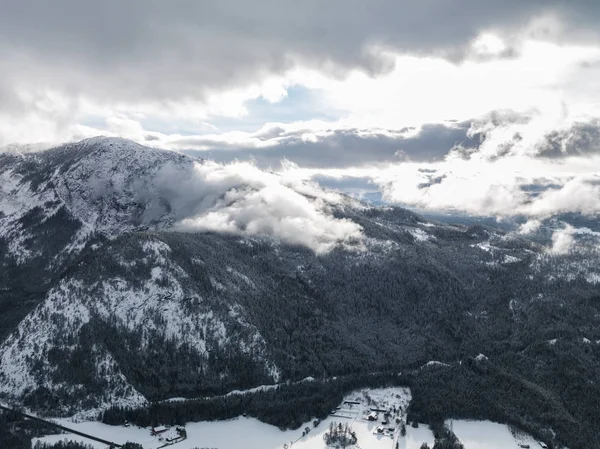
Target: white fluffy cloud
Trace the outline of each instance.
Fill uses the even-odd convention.
[[[190,231],[215,231],[250,236],[264,235],[274,237],[286,243],[304,245],[319,253],[327,251],[337,244],[356,246],[360,245],[362,234],[360,226],[349,220],[334,218],[331,209],[345,201],[340,194],[323,191],[317,186],[304,182],[287,181],[280,175],[265,172],[248,163],[238,163],[222,165],[212,162],[196,163],[191,169],[168,166],[158,173],[156,184],[159,194],[169,202],[172,211],[178,220],[176,225],[178,229]]]
[[[562,161],[560,166],[556,168],[557,163],[520,158],[515,158],[494,162],[483,161],[479,159],[466,161],[451,161],[439,164],[431,164],[427,167],[404,164],[390,167],[378,174],[373,173],[373,179],[380,185],[387,200],[432,209],[454,209],[480,215],[524,215],[534,217],[546,217],[565,212],[578,212],[589,215],[600,212],[600,176],[592,165],[600,163],[600,157],[592,159],[588,158],[584,161]],[[590,163],[589,173],[564,173],[559,170],[570,164]],[[435,170],[430,172],[422,170]]]
[[[527,234],[532,234],[539,230],[542,225],[541,221],[537,219],[531,219],[521,225],[518,229],[518,233],[520,234],[529,235]]]
[[[555,231],[552,235],[552,246],[550,252],[557,255],[564,255],[569,253],[575,244],[575,239],[573,235],[575,229],[570,225],[566,225],[563,229]]]
[[[596,137],[597,125],[584,126],[571,122],[559,124],[543,113],[524,118],[513,117],[509,114],[499,117],[495,114],[476,121],[472,129],[484,135],[484,142],[476,148],[454,148],[442,161],[420,162],[397,162],[350,168],[328,169],[293,169],[297,178],[332,179],[343,186],[343,180],[360,179],[368,180],[378,186],[387,202],[438,210],[453,209],[479,215],[513,216],[522,215],[533,218],[545,218],[565,212],[577,212],[587,215],[600,215],[600,142]],[[572,142],[578,142],[571,150]]]

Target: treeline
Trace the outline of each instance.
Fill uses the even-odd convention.
[[[314,418],[323,419],[329,415],[331,411],[342,402],[344,395],[353,390],[366,387],[375,388],[391,386],[406,386],[410,380],[406,377],[395,374],[379,374],[375,375],[355,375],[342,377],[335,380],[316,380],[290,384],[285,384],[273,389],[246,394],[225,396],[209,399],[200,399],[181,402],[172,402],[154,403],[148,407],[133,409],[114,407],[103,412],[100,417],[101,421],[107,424],[116,425],[128,422],[144,427],[162,424],[175,425],[183,425],[187,422],[223,420],[229,419],[245,414],[283,429],[295,429]]]
[[[33,447],[33,449],[94,449],[94,446],[78,442],[72,441],[61,441],[54,443],[44,443],[38,441]],[[122,449],[143,449],[143,446],[137,443],[126,442],[122,447]]]
[[[38,441],[33,447],[33,449],[94,449],[92,445],[82,443],[73,441],[61,441],[54,443],[46,443]]]
[[[474,419],[489,420],[514,426],[547,443],[549,447],[565,447],[584,449],[592,447],[600,447],[600,435],[597,431],[598,427],[592,427],[586,424],[598,418],[581,415],[581,420],[574,414],[569,402],[563,402],[559,395],[485,360],[466,359],[462,364],[445,367],[425,369],[419,375],[412,378],[410,383],[413,396],[409,409],[408,420],[429,423],[433,429],[440,431],[446,419]],[[574,388],[578,390],[585,387],[587,381],[572,376],[570,380],[576,385],[565,385],[566,389]],[[590,390],[591,396],[597,397],[595,393]],[[587,406],[581,410],[591,410]]]
[[[359,212],[355,218],[370,237],[398,244],[380,253],[375,249],[359,254],[338,250],[316,257],[309,250],[281,245],[275,250],[271,242],[217,234],[133,233],[108,242],[103,249],[82,255],[82,264],[73,264],[63,275],[81,281],[86,295],[101,303],[102,295],[90,286],[119,276],[138,287],[149,278],[153,262],[120,264],[144,259],[141,245],[149,239],[161,239],[172,248],[168,258],[188,274],[178,279],[187,294],[178,305],[191,317],[211,313],[226,326],[229,344],[217,344],[206,334],[207,354],[196,352],[189,341],[171,341],[159,332],[141,333],[151,327],[114,325],[110,319],[95,317],[77,333],[56,336],[47,359],[51,369],[40,361],[32,369],[33,375],[67,387],[35,390],[23,401],[26,406],[49,413],[96,407],[107,388],[105,372],[98,375],[95,357],[105,349],[133,387],[153,401],[174,396],[202,396],[269,383],[267,370],[258,358],[239,351],[237,343],[247,340],[242,320],[256,327],[265,341],[265,355],[281,370],[282,380],[296,380],[308,376],[323,378],[345,376],[336,381],[287,385],[268,392],[208,400],[155,404],[144,410],[109,409],[102,420],[115,424],[128,420],[143,425],[229,418],[245,413],[280,427],[296,427],[315,416],[325,416],[351,389],[374,385],[366,372],[416,368],[431,360],[466,363],[439,370],[424,369],[406,380],[413,389],[412,415],[431,424],[450,418],[480,418],[515,424],[550,443],[550,429],[556,433],[556,441],[571,448],[600,447],[599,436],[593,431],[600,428],[600,353],[598,320],[600,303],[596,287],[581,278],[548,280],[550,272],[537,272],[531,262],[531,245],[517,239],[491,239],[483,226],[466,229],[447,227],[426,229],[436,240],[415,246],[412,236],[399,228],[419,221],[409,213],[388,209]],[[482,351],[495,365],[467,361]],[[16,301],[17,293],[0,295],[0,307]],[[498,262],[508,251],[522,261],[506,264]],[[145,317],[159,324],[164,316],[158,308]],[[489,240],[497,248],[493,254],[476,246]],[[241,315],[229,316],[230,307],[236,307]],[[11,306],[8,311],[16,317],[22,312]],[[66,319],[57,313],[47,319]],[[125,392],[114,390],[115,396],[125,396]],[[593,344],[581,343],[585,335]]]
[[[429,424],[436,438],[436,449],[459,448],[460,444],[455,435],[443,426],[446,419],[474,419],[489,420],[514,426],[547,443],[550,448],[566,446],[575,449],[600,447],[597,427],[586,426],[586,422],[594,422],[598,417],[592,416],[579,420],[580,414],[567,406],[555,393],[506,370],[502,366],[485,359],[466,358],[461,362],[445,367],[428,367],[403,374],[385,373],[374,375],[351,375],[329,380],[317,380],[286,384],[270,390],[241,395],[233,395],[180,402],[155,403],[146,408],[130,409],[114,407],[104,412],[99,418],[105,423],[115,425],[130,422],[143,427],[162,424],[183,425],[187,422],[225,420],[245,414],[283,429],[294,429],[316,417],[322,419],[328,416],[349,392],[362,388],[377,388],[393,386],[409,386],[413,396],[408,412],[408,422],[416,421]],[[582,390],[586,383],[584,377],[571,376],[569,381],[574,384],[564,389]],[[581,414],[590,409],[592,405],[582,404]]]
[[[49,432],[47,426],[39,422],[25,419],[19,414],[12,411],[2,410],[0,413],[0,448],[15,449],[31,449],[31,438],[42,436]]]

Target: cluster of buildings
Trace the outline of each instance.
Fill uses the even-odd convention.
[[[175,432],[172,432],[170,427],[159,425],[151,428],[151,435],[159,437],[159,440],[163,441],[164,440],[168,445],[177,443],[186,439],[187,437],[187,432],[184,427],[178,426],[175,428]]]

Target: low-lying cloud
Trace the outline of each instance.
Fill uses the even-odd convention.
[[[325,186],[359,197],[365,197],[379,191],[384,201],[396,204],[436,210],[457,210],[476,215],[507,216],[521,215],[532,218],[547,218],[561,213],[576,212],[588,215],[600,214],[600,138],[600,121],[594,118],[571,118],[567,115],[532,112],[495,111],[482,117],[459,123],[432,124],[399,130],[324,129],[320,130],[298,129],[283,125],[270,127],[252,135],[242,133],[238,144],[220,144],[201,137],[190,138],[184,144],[212,147],[212,152],[205,149],[189,152],[223,161],[238,159],[252,159],[258,166],[282,169],[279,164],[285,159],[283,170],[288,178],[313,180]],[[170,141],[176,148],[183,142]]]
[[[555,231],[552,235],[552,246],[550,252],[557,255],[564,255],[569,253],[575,244],[575,239],[573,235],[575,228],[572,226],[567,224],[563,229]]]
[[[163,168],[158,172],[153,188],[176,219],[176,228],[185,231],[213,231],[249,236],[270,236],[289,244],[305,245],[318,253],[326,252],[336,245],[358,245],[362,235],[360,226],[350,220],[334,218],[331,209],[345,200],[337,193],[323,191],[318,186],[304,182],[289,182],[277,174],[265,172],[248,163],[236,163],[223,165],[213,162],[205,162],[183,167],[170,165]],[[150,210],[146,219],[150,220],[164,211]]]
[[[522,116],[507,114],[492,114],[481,120],[474,120],[469,133],[472,138],[477,134],[480,144],[469,147],[456,145],[448,151],[443,160],[422,162],[412,161],[396,162],[385,165],[357,167],[348,169],[306,170],[304,175],[334,187],[339,186],[341,191],[350,182],[357,186],[356,180],[361,180],[362,186],[376,185],[386,202],[437,210],[457,210],[476,215],[507,216],[521,215],[532,218],[546,218],[562,213],[575,212],[587,215],[600,214],[600,142],[597,138],[597,120],[578,120],[559,124],[543,115]],[[548,153],[549,138],[553,143],[550,157]]]

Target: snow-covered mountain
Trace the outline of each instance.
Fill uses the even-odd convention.
[[[187,169],[199,161],[179,153],[150,149],[122,139],[95,138],[43,152],[23,154],[8,152],[0,156],[0,238],[4,246],[1,256],[5,266],[11,265],[33,277],[43,275],[48,289],[43,301],[20,323],[1,348],[0,393],[19,398],[41,387],[51,392],[59,392],[77,400],[69,402],[83,408],[90,395],[89,388],[98,388],[101,394],[93,400],[94,405],[119,403],[140,404],[147,400],[127,382],[108,349],[92,345],[85,356],[93,372],[88,373],[91,385],[75,384],[56,375],[56,364],[74,362],[69,359],[79,342],[77,336],[91,320],[101,320],[117,328],[132,331],[142,330],[137,351],[150,346],[149,332],[177,346],[185,344],[202,359],[216,345],[233,353],[237,350],[263,366],[270,382],[278,380],[278,368],[265,358],[265,343],[255,327],[245,323],[236,304],[225,305],[220,309],[210,307],[189,279],[189,275],[170,258],[171,248],[163,242],[150,237],[142,238],[125,251],[118,245],[109,245],[112,240],[133,231],[164,230],[171,228],[174,218],[167,200],[157,192],[156,180],[161,169]],[[80,257],[83,253],[98,254],[105,245],[111,246],[112,269],[111,273],[92,273],[98,278],[88,281],[64,273],[82,264]],[[7,278],[3,291],[20,288]],[[201,366],[197,366],[197,375],[203,375]],[[99,267],[101,272],[108,269],[107,264]]]
[[[49,151],[20,154],[12,152],[0,154],[0,236],[8,242],[8,253],[19,262],[42,256],[36,241],[39,237],[39,229],[53,220],[61,220],[66,235],[61,236],[61,246],[51,262],[56,262],[60,258],[81,250],[92,234],[97,233],[109,237],[134,229],[139,225],[153,226],[158,230],[171,224],[169,213],[153,216],[144,215],[153,208],[157,208],[161,198],[143,196],[161,168],[168,164],[181,167],[192,163],[192,158],[173,152],[153,150],[122,139],[94,138],[75,144],[69,144]]]
[[[577,301],[594,296],[597,266],[579,253],[559,254],[529,238],[480,226],[460,226],[430,222],[407,210],[391,207],[372,207],[306,183],[297,183],[246,165],[223,166],[177,153],[144,147],[122,139],[95,138],[44,151],[0,153],[0,304],[1,310],[0,397],[52,415],[82,413],[117,404],[141,404],[170,397],[220,394],[229,390],[306,377],[421,366],[429,360],[454,361],[466,355],[500,356],[509,347],[546,342],[568,327],[575,342],[600,340],[594,316]],[[567,277],[556,269],[564,260],[573,265]],[[555,311],[570,304],[575,312],[556,318]]]

